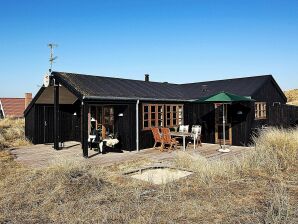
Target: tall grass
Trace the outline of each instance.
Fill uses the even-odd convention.
[[[46,168],[32,169],[18,165],[6,152],[0,152],[0,223],[78,223],[82,222],[89,223],[297,223],[298,217],[297,209],[298,199],[298,171],[297,156],[298,144],[297,139],[298,129],[287,130],[274,128],[263,132],[255,141],[254,148],[243,155],[232,160],[209,161],[202,157],[188,156],[184,153],[180,153],[175,162],[179,166],[194,171],[194,174],[185,179],[158,186],[119,175],[120,171],[127,168],[128,164],[111,167],[98,167],[76,162],[57,161],[52,165]]]
[[[199,156],[193,156],[183,153],[179,153],[176,159],[176,164],[181,167],[188,168],[198,173],[198,177],[201,182],[209,184],[218,177],[230,179],[228,178],[234,179],[237,177],[241,177],[244,173],[248,173],[254,171],[264,172],[271,175],[274,175],[287,169],[297,162],[298,154],[298,129],[291,129],[273,128],[273,127],[261,132],[259,136],[253,138],[254,143],[252,149],[244,154],[240,157],[234,158],[231,161],[221,160],[208,161],[205,157]]]
[[[254,138],[255,145],[255,149],[244,159],[244,163],[246,163],[250,169],[261,169],[271,174],[277,174],[275,173],[288,169],[292,165],[297,162],[298,150],[298,129],[289,129],[275,128],[271,128],[263,131],[259,136]]]
[[[25,129],[25,123],[24,119],[5,118],[0,120],[0,150],[1,150],[12,147],[16,147],[28,145],[31,143],[25,138],[24,127]]]
[[[294,89],[286,91],[285,90],[285,94],[288,100],[288,103],[294,105],[298,105],[298,89]]]

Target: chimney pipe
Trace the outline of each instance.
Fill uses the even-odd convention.
[[[149,74],[145,74],[145,81],[148,82],[149,82]]]
[[[26,109],[32,100],[32,93],[25,93],[25,109]]]

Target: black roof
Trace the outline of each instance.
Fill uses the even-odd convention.
[[[256,76],[240,78],[220,80],[202,82],[183,84],[180,85],[187,97],[190,97],[196,99],[204,96],[208,96],[223,91],[229,92],[237,95],[244,96],[251,96],[258,90],[262,87],[264,83],[271,79],[273,79],[272,75],[264,75],[262,76]]]
[[[61,83],[65,85],[69,85],[75,89],[78,93],[80,95],[86,98],[90,97],[109,98],[128,98],[135,99],[137,98],[160,99],[185,100],[183,93],[180,89],[180,85],[167,83],[155,82],[150,81],[148,82],[137,80],[117,78],[98,76],[86,75],[70,73],[60,72],[52,72],[53,76],[58,78]]]
[[[86,75],[62,72],[52,72],[52,75],[59,80],[61,84],[73,91],[78,96],[84,98],[101,98],[112,99],[117,98],[146,99],[169,100],[193,100],[205,96],[217,93],[217,92],[224,91],[243,96],[251,96],[262,87],[263,84],[269,80],[273,80],[275,82],[272,75],[267,75],[230,79],[202,82],[182,84],[175,84],[158,82],[134,80],[128,79]],[[277,88],[282,92],[279,87]]]

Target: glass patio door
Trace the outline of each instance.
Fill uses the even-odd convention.
[[[104,107],[103,108],[103,114],[102,133],[103,138],[106,138],[108,135],[113,134],[114,134],[114,108],[110,106],[106,106]]]
[[[94,134],[99,133],[102,138],[106,138],[109,134],[114,134],[114,108],[111,106],[91,106],[90,109],[90,128],[89,130],[90,134]]]
[[[215,104],[215,143],[222,144],[223,144],[223,105],[225,108],[225,122],[226,120],[225,127],[225,140],[226,144],[232,144],[232,133],[231,120],[229,116],[229,112],[230,108],[231,105]]]

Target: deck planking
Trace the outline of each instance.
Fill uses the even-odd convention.
[[[136,160],[148,160],[154,162],[162,162],[174,160],[178,154],[184,153],[191,156],[202,156],[209,160],[222,159],[231,159],[242,154],[244,152],[252,148],[249,147],[237,146],[231,146],[230,148],[231,152],[227,153],[221,153],[217,151],[219,149],[219,145],[215,144],[210,144],[204,143],[194,150],[192,145],[188,147],[185,152],[181,148],[171,152],[161,152],[157,149],[151,148],[140,150],[139,152],[135,151],[124,151],[123,153],[109,152],[106,154],[99,154],[93,150],[89,150],[89,158],[87,159],[83,158],[82,153],[81,145],[76,142],[65,142],[66,148],[59,150],[53,149],[53,145],[47,144],[42,144],[13,149],[11,151],[16,160],[22,164],[32,167],[46,167],[58,161],[77,161],[86,164],[108,166],[131,161]]]

